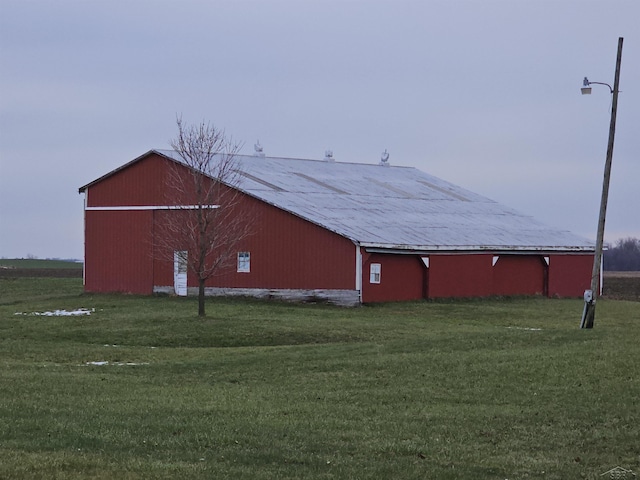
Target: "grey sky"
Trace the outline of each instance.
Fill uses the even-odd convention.
[[[251,153],[258,138],[267,155],[320,159],[331,148],[337,161],[378,163],[382,150],[388,149],[392,165],[410,165],[505,204],[550,225],[562,227],[592,240],[595,236],[612,98],[606,87],[594,86],[592,96],[580,96],[582,77],[612,84],[618,36],[624,37],[618,121],[605,240],[611,242],[626,236],[640,237],[640,3],[636,0],[407,1],[399,0],[335,1],[59,0],[0,0],[0,256],[83,257],[83,199],[76,189],[150,149],[167,147],[174,134],[177,113],[188,123],[209,120],[246,144],[242,153]]]

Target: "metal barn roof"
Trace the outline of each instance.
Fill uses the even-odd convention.
[[[365,247],[397,250],[438,251],[594,251],[592,242],[566,231],[550,227],[501,204],[411,167],[406,167],[313,160],[237,155],[237,160],[243,173],[239,189],[259,199],[339,234]],[[154,150],[160,154],[180,162],[177,152],[170,150]]]

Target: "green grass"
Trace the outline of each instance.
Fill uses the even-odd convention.
[[[578,329],[582,305],[580,300],[519,299],[400,303],[350,309],[245,300],[209,300],[206,320],[197,319],[196,299],[82,294],[79,279],[0,279],[0,478],[112,479],[167,478],[266,479],[557,479],[594,478],[617,465],[640,472],[640,303],[599,300],[594,330]],[[82,308],[96,309],[90,316],[48,317],[29,313]]]
[[[83,263],[78,262],[63,260],[37,259],[0,259],[0,267],[7,267],[27,269],[40,269],[51,268],[60,269],[65,268],[82,269]]]

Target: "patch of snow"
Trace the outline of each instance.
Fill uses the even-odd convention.
[[[149,363],[147,362],[114,362],[110,363],[109,361],[93,361],[89,362],[86,362],[85,365],[92,366],[104,366],[108,365],[123,366],[132,366],[149,365]]]
[[[17,312],[13,315],[21,315],[44,316],[73,316],[90,315],[95,312],[95,308],[89,309],[84,308],[80,308],[76,310],[59,310],[40,312],[33,312],[29,313],[23,312]]]

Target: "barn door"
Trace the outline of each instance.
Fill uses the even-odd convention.
[[[174,290],[176,295],[181,296],[187,296],[187,251],[174,251]]]

